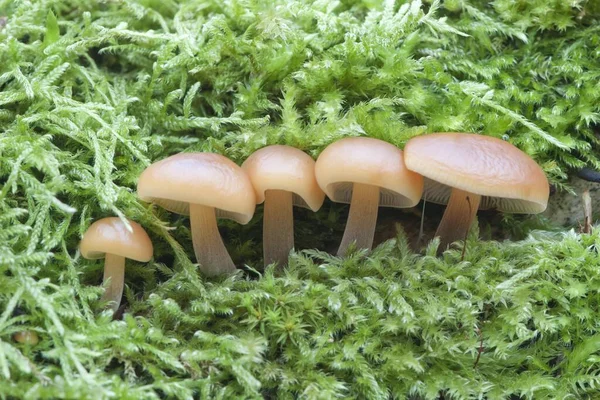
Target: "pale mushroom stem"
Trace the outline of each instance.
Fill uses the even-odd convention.
[[[108,253],[105,256],[105,263],[103,281],[105,284],[110,278],[110,283],[100,300],[109,302],[108,307],[114,312],[117,310],[121,302],[124,285],[125,257]]]
[[[356,247],[360,249],[371,249],[373,244],[380,197],[380,191],[379,187],[365,184],[354,183],[348,219],[343,237],[337,254],[341,256],[345,255],[351,242],[356,242]]]
[[[193,246],[197,260],[200,265],[200,269],[206,276],[213,276],[235,272],[236,268],[230,256],[225,247],[218,229],[215,210],[213,207],[209,207],[197,204],[190,204],[190,215],[191,231]]]
[[[440,236],[440,244],[437,252],[443,252],[449,244],[456,241],[465,239],[469,229],[475,217],[479,207],[481,196],[479,195],[453,188],[445,211],[439,226],[438,227],[435,236]]]
[[[280,267],[287,264],[288,257],[290,252],[294,246],[294,233],[292,193],[288,191],[278,190],[268,190],[265,194],[263,225],[263,248],[264,266],[274,263],[278,263]]]

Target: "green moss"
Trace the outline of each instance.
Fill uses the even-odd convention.
[[[223,225],[224,235],[237,264],[249,266],[236,277],[220,282],[202,280],[193,264],[187,220],[139,202],[134,192],[138,174],[151,162],[181,151],[216,151],[239,162],[265,144],[286,143],[316,155],[329,143],[344,136],[367,135],[401,146],[413,136],[435,131],[471,131],[505,138],[533,156],[560,188],[569,172],[583,166],[600,167],[597,132],[600,103],[599,8],[594,1],[503,1],[388,2],[376,1],[172,1],[0,0],[0,377],[0,397],[114,397],[118,398],[176,397],[306,397],[437,398],[506,397],[592,396],[597,374],[598,237],[568,234],[514,243],[471,242],[464,263],[455,249],[441,258],[410,253],[403,241],[386,243],[367,258],[362,253],[341,261],[313,249],[294,255],[285,273],[254,271],[260,263],[260,211],[250,226]],[[76,251],[80,236],[93,220],[111,214],[141,222],[155,241],[155,260],[148,265],[128,264],[125,317],[117,322],[99,311],[101,263],[82,260]],[[298,213],[301,248],[327,249],[343,225],[340,209],[327,204],[319,214]],[[34,348],[16,344],[10,337],[22,329],[36,330],[41,340]],[[483,339],[483,354],[475,362]]]
[[[292,256],[289,268],[278,274],[270,267],[257,279],[246,279],[243,273],[223,281],[203,282],[192,265],[174,271],[156,262],[148,267],[163,283],[148,281],[148,288],[127,292],[129,312],[119,321],[111,321],[108,313],[95,318],[99,288],[80,286],[77,270],[71,267],[60,273],[62,286],[31,279],[27,274],[2,280],[6,308],[2,316],[3,338],[23,328],[37,331],[41,340],[34,348],[3,341],[0,355],[6,380],[0,383],[0,392],[18,397],[70,397],[69,393],[122,398],[154,397],[164,394],[189,398],[194,391],[211,398],[274,396],[289,399],[299,395],[312,398],[353,397],[386,398],[391,392],[395,397],[436,398],[507,398],[512,395],[531,398],[593,395],[599,382],[597,353],[600,345],[596,314],[600,284],[599,235],[580,236],[571,232],[553,236],[540,232],[516,243],[477,242],[474,231],[463,261],[460,247],[447,251],[442,258],[435,257],[435,242],[421,255],[414,255],[402,237],[383,244],[367,257],[361,251],[343,260],[313,249]],[[17,260],[7,271],[28,270],[26,266],[40,254]],[[17,304],[28,313],[15,318],[9,317]],[[133,269],[130,279],[142,276],[140,269]]]

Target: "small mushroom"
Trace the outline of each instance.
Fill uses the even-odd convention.
[[[316,163],[309,155],[293,147],[281,145],[273,145],[261,149],[252,154],[241,166],[247,172],[255,189],[257,204],[264,203],[263,232],[263,253],[265,266],[275,262],[284,265],[287,261],[289,253],[294,246],[293,205],[311,209],[316,212],[323,204],[325,195],[316,182],[314,169]]]
[[[80,252],[85,259],[98,259],[105,258],[104,281],[111,280],[101,300],[110,302],[109,306],[114,312],[118,309],[122,296],[124,284],[125,258],[132,259],[141,262],[147,262],[152,258],[153,250],[153,245],[145,230],[137,222],[129,221],[131,232],[121,219],[116,217],[107,217],[94,222],[85,233],[80,244]]]
[[[235,163],[223,156],[211,153],[181,153],[156,162],[144,170],[139,179],[137,189],[138,195],[143,201],[152,202],[172,212],[190,216],[191,233],[195,254],[201,270],[207,277],[234,272],[236,268],[223,243],[217,224],[217,217],[231,219],[242,224],[247,224],[252,218],[255,208],[255,193],[247,174]]]
[[[32,346],[36,345],[39,341],[39,338],[37,334],[33,331],[19,331],[14,334],[13,337],[14,340],[19,343],[28,345]]]
[[[464,238],[474,219],[478,209],[496,209],[503,212],[532,214],[544,211],[547,205],[549,194],[548,180],[540,166],[526,154],[510,143],[493,137],[463,133],[438,133],[412,138],[405,147],[405,159],[407,167],[425,177],[424,199],[430,202],[448,205],[435,235],[440,237],[440,251],[444,251],[450,243]]]
[[[315,169],[318,184],[333,202],[350,203],[349,215],[343,238],[338,251],[338,255],[344,255],[352,242],[356,242],[358,248],[371,249],[373,240],[379,206],[401,208],[414,207],[420,199],[423,187],[423,179],[420,175],[410,171],[405,166],[402,151],[393,145],[377,139],[360,137],[362,138],[343,138],[327,147],[317,159]]]

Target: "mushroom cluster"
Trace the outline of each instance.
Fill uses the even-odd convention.
[[[236,268],[225,247],[217,225],[217,218],[227,218],[246,225],[252,218],[257,204],[264,203],[263,234],[263,256],[265,266],[274,263],[284,265],[294,244],[293,205],[316,211],[320,209],[326,196],[333,202],[350,203],[350,208],[346,227],[337,255],[344,256],[351,244],[363,249],[371,249],[373,241],[379,207],[407,208],[415,206],[421,200],[447,205],[436,234],[440,239],[440,251],[445,250],[450,243],[464,238],[479,209],[493,209],[513,213],[538,213],[545,210],[549,194],[549,184],[541,167],[526,154],[508,142],[493,137],[463,133],[436,133],[410,139],[403,151],[391,144],[377,139],[360,137],[344,138],[328,146],[315,161],[307,154],[290,146],[272,145],[256,151],[240,166],[223,156],[211,153],[180,153],[152,164],[140,175],[137,190],[140,199],[160,206],[172,212],[189,216],[194,251],[202,273],[210,277],[234,272]],[[110,282],[104,296],[114,311],[118,306],[123,292],[125,257],[145,263],[152,258],[152,243],[141,226],[131,220],[128,224],[118,218],[105,218],[92,224],[81,241],[81,254],[87,258],[105,258],[104,280]]]

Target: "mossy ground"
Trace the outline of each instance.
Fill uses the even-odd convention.
[[[462,260],[460,244],[436,258],[434,242],[420,252],[408,244],[415,235],[414,223],[405,224],[405,232],[369,253],[358,252],[344,259],[329,256],[343,228],[345,209],[327,202],[319,213],[296,212],[298,253],[292,255],[286,270],[260,269],[260,210],[249,226],[222,223],[222,233],[241,272],[223,280],[204,280],[194,264],[187,219],[140,202],[134,193],[138,175],[149,163],[181,151],[214,151],[240,162],[260,146],[277,143],[292,145],[314,155],[340,137],[363,135],[380,138],[401,147],[413,136],[436,131],[465,131],[503,137],[538,160],[557,189],[563,189],[569,173],[583,166],[600,167],[598,129],[600,98],[600,4],[594,0],[510,0],[385,1],[139,0],[112,1],[58,0],[0,0],[0,397],[5,398],[428,398],[596,398],[600,377],[600,324],[597,317],[600,288],[599,234],[530,230],[532,222],[507,217],[500,237],[512,232],[524,241],[480,241],[474,229]],[[111,215],[137,220],[148,230],[155,244],[155,258],[148,264],[128,263],[125,303],[116,320],[99,305],[102,263],[82,259],[76,249],[82,234],[93,220]],[[15,343],[13,333],[34,330],[41,340],[34,346]]]

